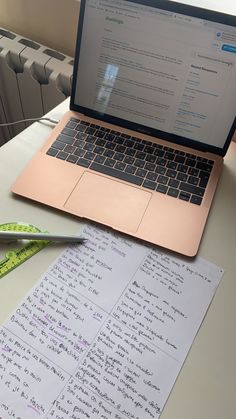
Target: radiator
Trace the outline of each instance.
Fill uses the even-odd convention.
[[[6,123],[29,118],[36,118],[43,115],[65,99],[66,97],[70,96],[73,66],[73,60],[72,58],[54,50],[2,28],[0,28],[0,123]],[[7,127],[0,127],[0,146],[28,126],[28,122]]]

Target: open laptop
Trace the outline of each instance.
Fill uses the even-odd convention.
[[[12,192],[84,218],[93,220],[135,237],[164,247],[188,256],[194,256],[197,252],[223,164],[223,159],[235,130],[236,92],[236,17],[168,1],[81,0],[70,109],[56,127],[42,148],[36,154],[13,185]]]

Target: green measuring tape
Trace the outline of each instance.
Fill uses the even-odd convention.
[[[21,264],[34,255],[50,243],[50,241],[42,240],[34,241],[29,241],[25,244],[18,245],[18,247],[14,249],[7,251],[4,257],[0,262],[0,278],[1,278]],[[11,222],[12,223],[0,224],[0,231],[30,232],[32,233],[41,232],[38,228],[32,225],[27,224],[23,223]]]

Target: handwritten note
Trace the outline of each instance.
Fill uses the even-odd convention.
[[[0,418],[31,419],[37,418],[74,419],[96,418],[109,419],[147,419],[159,417],[204,316],[213,297],[223,273],[220,268],[200,258],[192,262],[137,243],[117,234],[86,224],[83,234],[88,240],[82,245],[72,245],[63,252],[24,299],[0,330]]]

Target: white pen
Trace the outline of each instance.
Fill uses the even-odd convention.
[[[24,240],[40,240],[53,241],[64,242],[77,243],[81,243],[85,241],[86,240],[85,238],[73,235],[72,236],[68,235],[57,235],[45,233],[32,233],[26,232],[20,231],[22,232],[10,231],[0,231],[0,241],[3,240],[13,241],[26,239]]]

